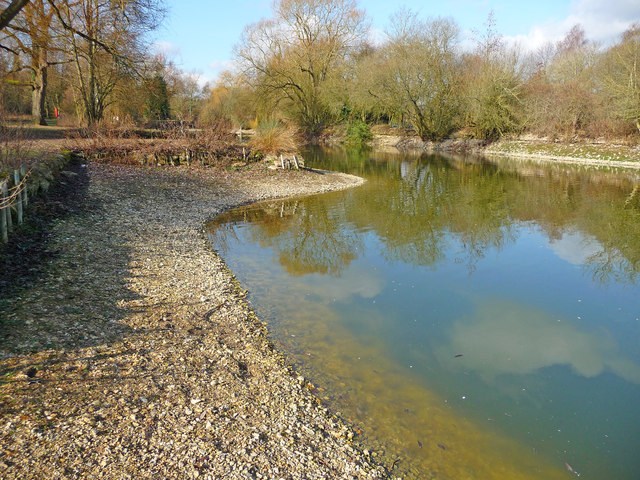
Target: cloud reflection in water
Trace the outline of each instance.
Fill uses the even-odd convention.
[[[578,329],[566,319],[520,304],[499,300],[480,303],[475,318],[464,318],[455,322],[450,335],[450,346],[438,349],[438,356],[442,364],[452,369],[473,370],[489,381],[502,374],[530,374],[541,368],[567,364],[576,374],[589,378],[594,377],[606,371],[611,372],[630,382],[640,383],[640,366],[619,353],[615,341],[603,332],[589,333]],[[452,352],[464,354],[464,363],[453,359]]]

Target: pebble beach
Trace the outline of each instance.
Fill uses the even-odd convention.
[[[274,171],[259,163],[236,172],[186,167],[142,167],[88,163],[67,174],[67,178],[85,177],[84,206],[54,222],[46,244],[46,263],[37,276],[5,298],[0,307],[3,323],[0,341],[0,476],[5,479],[79,478],[334,479],[388,478],[383,467],[374,463],[352,443],[354,432],[344,420],[337,417],[310,392],[308,381],[297,373],[269,339],[267,327],[255,314],[246,300],[246,293],[205,238],[202,224],[216,215],[233,207],[265,199],[355,187],[364,180],[344,174],[308,170]]]

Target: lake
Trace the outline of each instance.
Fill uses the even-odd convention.
[[[355,437],[374,455],[384,455],[396,474],[405,478],[470,479],[560,479],[565,478],[637,480],[640,465],[640,197],[638,173],[511,161],[489,162],[479,158],[397,155],[364,151],[324,150],[315,148],[304,153],[307,166],[356,174],[368,179],[364,186],[340,192],[266,202],[229,211],[208,224],[209,239],[250,294],[250,303],[269,325],[272,338],[316,387],[314,392],[330,409],[352,422],[361,433]]]

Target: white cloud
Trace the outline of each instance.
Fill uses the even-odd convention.
[[[212,83],[213,78],[209,76],[203,74],[199,71],[184,71],[178,68],[174,69],[174,74],[179,75],[186,84],[191,85],[197,85],[201,90],[205,85]]]
[[[207,84],[211,85],[213,82],[214,78],[199,73],[191,72],[189,73],[185,73],[184,75],[193,81],[197,83],[200,88],[204,88]]]
[[[354,266],[341,273],[340,276],[329,281],[326,280],[325,276],[320,274],[309,276],[304,280],[305,287],[321,298],[325,302],[330,303],[336,301],[346,301],[354,297],[358,296],[369,299],[373,298],[380,294],[384,287],[386,282],[375,270]]]
[[[212,70],[218,73],[232,68],[234,64],[233,60],[225,60],[221,61],[219,60],[215,60],[211,62],[210,62],[208,66]]]
[[[384,44],[388,38],[386,32],[382,29],[375,27],[371,27],[368,32],[367,41],[372,45],[378,47]]]
[[[164,54],[169,57],[177,57],[181,55],[181,48],[176,45],[166,41],[158,41],[153,44],[152,48],[158,53]]]
[[[640,22],[640,2],[636,0],[574,0],[570,6],[570,13],[566,18],[560,21],[534,25],[526,35],[506,37],[507,42],[513,44],[517,43],[526,50],[533,51],[549,42],[555,43],[563,38],[574,25],[581,24],[584,29],[588,39],[607,45],[613,42],[635,22]]]

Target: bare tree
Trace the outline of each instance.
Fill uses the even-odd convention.
[[[24,6],[28,4],[30,0],[12,0],[9,4],[0,11],[0,30],[1,30],[8,26],[15,16],[21,11]]]
[[[589,133],[594,125],[598,111],[599,100],[597,96],[596,80],[594,68],[600,56],[598,46],[588,40],[581,25],[574,25],[562,40],[546,47],[546,53],[539,63],[537,71],[531,76],[526,85],[525,101],[527,109],[527,126],[536,133],[553,136],[562,135],[568,138]]]
[[[355,0],[278,0],[274,7],[274,18],[251,25],[246,28],[236,52],[245,69],[245,75],[263,95],[274,105],[281,105],[290,110],[297,121],[310,133],[317,133],[328,120],[328,111],[323,94],[331,78],[339,75],[341,66],[352,48],[362,40],[367,30],[364,12],[358,9]]]
[[[612,108],[616,115],[626,122],[633,123],[640,133],[640,24],[635,24],[623,34],[621,42],[609,50],[605,55],[602,67],[602,78],[604,91],[611,101]]]
[[[63,50],[59,43],[59,31],[55,32],[55,13],[46,0],[33,0],[23,8],[23,14],[4,30],[5,35],[0,40],[0,47],[16,56],[12,72],[27,70],[31,72],[28,80],[10,82],[29,86],[32,91],[32,121],[37,124],[46,125],[45,104],[48,80],[48,70],[51,66],[60,64],[65,62],[61,54]],[[27,63],[23,63],[23,59],[27,59]]]
[[[393,17],[388,43],[380,50],[381,58],[375,88],[372,92],[374,96],[379,97],[390,111],[408,116],[420,137],[424,139],[438,140],[446,137],[455,129],[459,110],[458,78],[456,45],[458,32],[458,28],[450,19],[438,19],[427,21],[418,20],[416,13],[406,10],[402,10]]]
[[[350,74],[346,76],[346,83],[344,92],[347,96],[346,107],[352,118],[358,118],[363,121],[385,118],[390,119],[397,110],[399,115],[403,113],[395,108],[381,92],[382,74],[386,66],[382,48],[375,48],[365,43],[353,58]]]
[[[485,32],[477,34],[477,45],[474,53],[465,57],[465,110],[466,124],[476,138],[488,140],[495,139],[507,133],[518,129],[520,124],[521,102],[520,98],[521,76],[519,69],[519,56],[517,50],[506,48],[501,34],[497,31],[493,12],[491,12],[485,25]]]
[[[213,123],[222,120],[227,120],[236,128],[240,128],[248,126],[251,122],[255,120],[257,115],[257,106],[255,100],[255,93],[241,75],[235,75],[228,71],[221,73],[219,80],[209,89],[207,98],[205,99],[200,119],[201,124]]]
[[[198,83],[198,79],[197,75],[184,72],[171,66],[166,70],[168,86],[170,93],[170,104],[172,115],[186,125],[193,125],[198,117],[204,98],[203,90]]]
[[[124,77],[136,74],[138,66],[143,65],[143,38],[145,33],[157,27],[163,13],[159,0],[130,0],[126,2],[114,2],[102,0],[65,0],[58,2],[49,1],[65,31],[69,52],[75,71],[74,89],[86,123],[91,126],[102,119],[106,109],[114,100],[113,93],[120,79]]]

